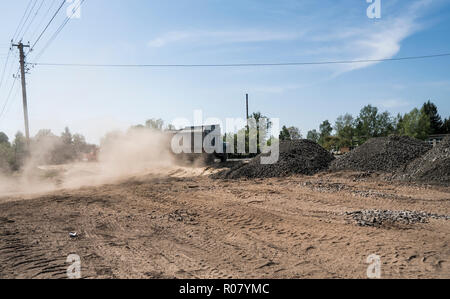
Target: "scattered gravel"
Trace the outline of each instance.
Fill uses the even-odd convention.
[[[336,183],[324,181],[318,181],[313,183],[311,182],[307,182],[303,183],[303,186],[307,187],[312,190],[319,192],[326,193],[349,192],[352,196],[357,197],[355,196],[366,198],[399,198],[393,194],[389,194],[376,191],[368,189],[366,190],[357,189],[356,187],[340,183]]]
[[[296,174],[313,175],[328,168],[330,163],[334,159],[333,155],[316,143],[308,140],[297,140],[295,141],[286,141],[280,143],[280,155],[279,160],[276,164],[270,165],[265,165],[261,164],[261,154],[250,161],[250,162],[220,173],[214,176],[216,178],[237,179],[242,178],[261,178],[284,177]]]
[[[332,162],[330,168],[332,170],[376,171],[387,172],[395,172],[399,167],[403,166],[424,154],[431,149],[431,145],[419,140],[408,137],[390,136],[391,137],[372,138],[363,145],[357,148],[351,152]]]
[[[371,190],[355,190],[351,192],[353,194],[351,195],[357,197],[370,198],[391,198],[394,196],[392,195],[383,193]]]
[[[398,171],[397,177],[402,180],[429,182],[443,183],[450,184],[450,137],[448,137],[431,150],[421,157],[413,161],[409,164]]]
[[[307,182],[303,183],[303,186],[307,187],[312,190],[320,192],[328,193],[332,193],[351,190],[353,188],[345,184],[329,182],[325,181],[318,181],[316,182]]]
[[[361,210],[363,211],[349,212],[345,213],[346,216],[350,216],[359,226],[380,227],[387,224],[404,224],[408,225],[418,223],[427,223],[431,217],[431,219],[439,219],[450,220],[450,216],[440,215],[423,212],[406,211],[374,210]]]
[[[198,219],[198,214],[194,212],[190,212],[185,210],[175,210],[175,211],[169,214],[168,215],[168,219],[172,221],[181,222],[192,225],[196,225],[198,224],[197,217]]]

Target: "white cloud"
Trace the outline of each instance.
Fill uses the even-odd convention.
[[[170,43],[173,43],[181,41],[189,38],[192,34],[188,32],[169,32],[169,33],[151,40],[148,44],[149,47],[153,47],[157,48],[165,46]]]
[[[425,8],[431,4],[432,0],[420,0],[413,3],[408,7],[402,9],[395,15],[387,16],[374,23],[369,23],[359,28],[340,29],[336,34],[328,36],[328,41],[333,43],[335,47],[341,47],[344,59],[357,60],[376,60],[389,59],[394,57],[400,52],[402,43],[407,38],[423,28],[419,21],[419,19]],[[337,74],[359,69],[374,65],[380,62],[369,62],[343,65],[338,66]],[[323,37],[321,41],[327,41]]]
[[[429,87],[441,88],[450,89],[450,80],[438,80],[440,81],[436,81],[424,82],[423,84],[424,86]]]
[[[386,100],[378,101],[379,104],[382,108],[389,109],[399,108],[406,107],[410,106],[410,103],[404,100],[400,99],[390,99]]]
[[[318,28],[309,28],[310,35],[306,36],[308,48],[299,52],[300,54],[309,55],[308,59],[314,61],[353,60],[380,60],[393,58],[400,52],[403,41],[423,28],[420,19],[430,5],[440,1],[430,0],[419,0],[408,2],[398,2],[396,9],[389,7],[389,13],[384,13],[382,19],[374,21],[368,19],[361,23],[361,18],[357,18],[349,24],[342,26],[340,21],[335,22],[331,25],[327,23],[328,27],[322,28],[315,26]],[[334,76],[347,72],[368,67],[380,63],[373,61],[374,62],[347,64],[338,64],[325,67],[334,73]]]
[[[179,43],[214,46],[225,44],[290,41],[299,41],[298,46],[291,52],[296,58],[289,58],[285,60],[310,61],[356,60],[378,60],[394,58],[400,51],[404,40],[423,28],[419,20],[429,6],[437,0],[417,0],[406,3],[394,2],[389,5],[389,13],[383,13],[382,19],[376,21],[365,19],[365,10],[361,12],[361,16],[355,18],[348,23],[349,18],[345,22],[345,27],[338,19],[343,11],[337,11],[337,15],[325,14],[328,20],[323,20],[323,12],[313,18],[314,22],[303,23],[300,19],[298,26],[301,30],[288,29],[284,31],[277,31],[262,29],[231,30],[227,31],[213,30],[173,31],[161,35],[149,41],[148,46],[152,48],[159,48]],[[333,72],[335,76],[343,73],[372,66],[380,62],[368,62],[366,63],[344,64],[337,64],[323,67]],[[268,60],[260,62],[277,62]]]
[[[414,33],[419,27],[414,21],[408,18],[399,18],[389,22],[383,23],[371,30],[367,30],[364,34],[353,40],[349,41],[350,52],[353,56],[355,60],[375,60],[388,59],[392,58],[400,52],[402,41]],[[350,71],[370,66],[379,63],[377,62],[366,62],[368,63],[363,63],[347,65],[342,68],[342,71]]]
[[[294,84],[286,84],[284,85],[271,85],[259,86],[251,87],[249,88],[250,92],[255,93],[261,93],[265,94],[268,93],[277,94],[281,94],[286,92],[303,88],[307,86],[308,85]]]
[[[182,42],[191,42],[206,44],[216,44],[239,43],[252,43],[257,42],[280,41],[296,40],[304,34],[300,32],[277,32],[265,30],[244,30],[242,31],[172,31],[155,38],[148,42],[149,47],[157,48],[166,46],[170,44]]]

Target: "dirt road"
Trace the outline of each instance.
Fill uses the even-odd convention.
[[[430,219],[429,223],[383,227],[360,227],[345,216],[345,212],[366,209],[425,211],[442,215],[450,215],[450,188],[408,186],[376,181],[351,174],[240,181],[213,180],[207,177],[177,177],[175,172],[170,176],[149,175],[110,185],[63,191],[37,196],[0,198],[0,278],[65,278],[68,265],[65,260],[70,253],[81,256],[82,278],[367,278],[367,256],[374,254],[381,256],[383,278],[450,278],[450,221]],[[69,238],[69,232],[78,232],[78,238]]]

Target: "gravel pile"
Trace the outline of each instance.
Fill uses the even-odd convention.
[[[404,166],[424,154],[431,149],[431,145],[419,140],[408,137],[390,136],[391,137],[372,138],[363,145],[357,148],[351,152],[335,160],[331,165],[330,170],[336,170],[371,171],[394,172],[400,167]]]
[[[448,137],[438,144],[438,145],[421,157],[415,160],[399,171],[398,176],[400,179],[412,181],[433,182],[450,184],[450,137]]]
[[[243,164],[224,172],[215,175],[216,178],[236,179],[243,178],[261,178],[284,177],[296,174],[313,175],[328,168],[330,163],[335,158],[331,154],[315,142],[307,140],[297,140],[295,141],[288,141],[280,142],[280,157],[277,163],[270,165],[265,165],[261,164],[261,155],[257,156],[247,164]]]
[[[380,227],[384,225],[395,224],[406,224],[406,225],[418,223],[427,223],[431,217],[431,219],[441,219],[450,220],[450,216],[445,216],[427,213],[425,212],[401,211],[394,211],[386,210],[382,211],[378,210],[362,210],[364,211],[348,212],[347,211],[346,215],[351,217],[355,221],[357,225],[361,226],[370,227]]]

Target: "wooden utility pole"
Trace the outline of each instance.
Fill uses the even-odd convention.
[[[30,47],[29,45],[25,45],[24,46],[22,42],[19,42],[19,44],[13,44],[13,46],[18,48],[20,53],[20,65],[21,79],[22,87],[23,105],[24,117],[25,125],[25,129],[27,144],[29,145],[30,140],[29,123],[28,115],[27,98],[26,86],[25,73],[25,59],[24,48]]]

